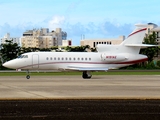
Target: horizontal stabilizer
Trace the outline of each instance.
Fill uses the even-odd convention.
[[[146,48],[149,47],[156,47],[158,45],[145,44],[125,44],[125,46],[136,47]]]
[[[72,66],[68,66],[67,70],[68,69],[71,70],[84,71],[107,71],[108,69],[109,68],[99,67],[101,68],[93,67],[80,67]]]

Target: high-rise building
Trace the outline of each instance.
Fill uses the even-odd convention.
[[[29,47],[44,48],[49,48],[53,46],[61,46],[62,44],[62,40],[66,40],[67,38],[67,33],[62,31],[61,28],[56,28],[55,32],[53,29],[50,33],[48,28],[43,28],[41,29],[37,29],[29,30],[23,33],[23,36],[21,37],[22,47],[28,48]]]

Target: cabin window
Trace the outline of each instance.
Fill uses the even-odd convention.
[[[50,60],[52,60],[52,57],[50,57]]]
[[[17,58],[22,58],[22,55],[21,55]]]
[[[80,58],[77,59],[80,60]]]
[[[71,58],[68,59],[71,60]]]
[[[76,60],[76,58],[73,58],[73,60]]]
[[[45,59],[48,60],[48,57]]]
[[[21,55],[17,57],[17,58],[21,58]]]
[[[88,59],[91,60],[91,58]]]
[[[57,59],[60,60],[60,58]]]
[[[28,55],[21,55],[19,56],[17,57],[19,58],[28,58]]]
[[[95,47],[95,41],[93,44],[93,47]]]
[[[67,56],[65,59],[68,60]]]
[[[63,56],[61,59],[62,60],[64,60]]]
[[[56,57],[54,57],[54,60],[56,60]]]
[[[24,55],[23,58],[28,58],[28,55]]]
[[[83,60],[83,58],[80,59]]]
[[[87,60],[87,58],[84,59]]]

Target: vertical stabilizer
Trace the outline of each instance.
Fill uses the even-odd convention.
[[[98,52],[102,52],[117,53],[129,53],[138,54],[140,50],[142,43],[142,42],[144,39],[147,28],[148,25],[144,24],[146,25],[142,24],[136,24],[136,26],[135,24],[136,28],[123,42],[119,45],[104,45],[100,44],[102,45],[99,44],[97,47]]]
[[[135,25],[136,27],[136,28],[125,40],[121,43],[122,45],[129,44],[142,44],[143,39],[144,39],[147,28],[147,25],[139,24]]]
[[[120,52],[126,52],[136,54],[138,54],[140,50],[142,43],[144,39],[147,28],[147,25],[142,24],[138,24],[137,23],[136,28],[124,41],[120,44],[121,47]]]

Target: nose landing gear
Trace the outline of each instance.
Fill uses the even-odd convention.
[[[26,78],[29,79],[30,79],[30,75],[27,75]]]
[[[29,70],[27,70],[27,73],[26,78],[29,79],[30,79]]]

